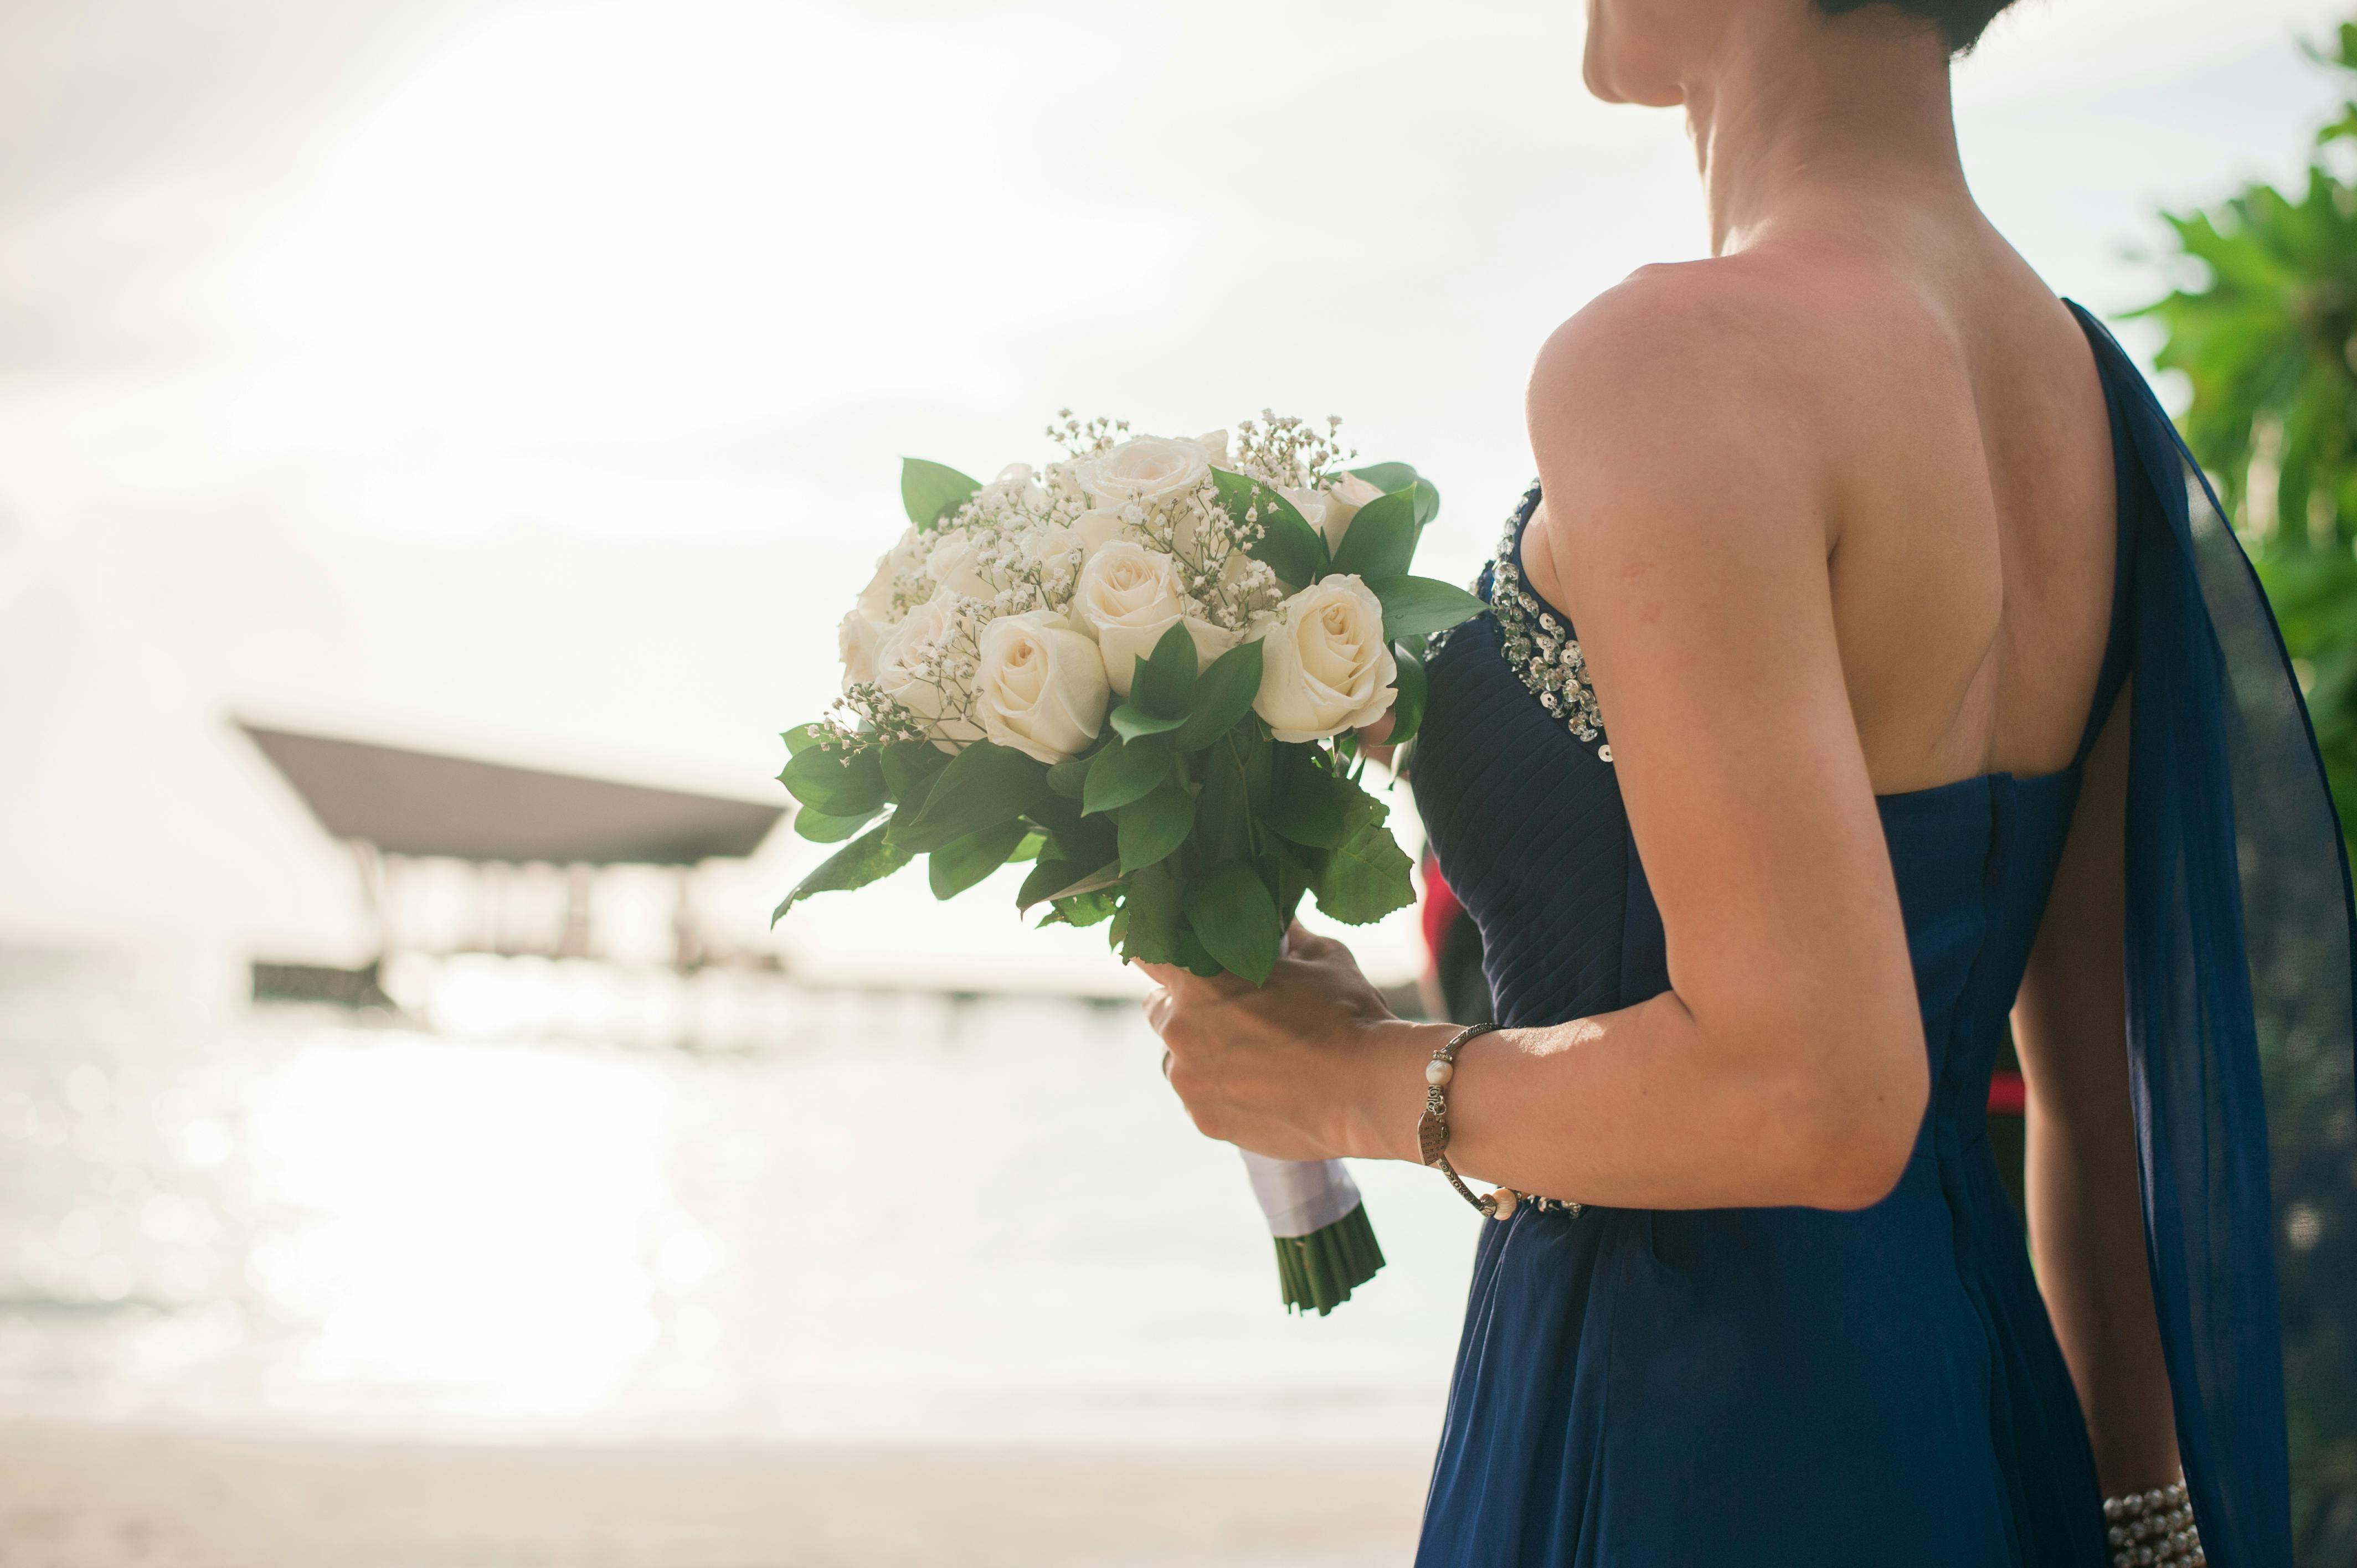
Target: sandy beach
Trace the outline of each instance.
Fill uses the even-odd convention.
[[[1429,1457],[1394,1451],[1224,1454],[1103,1450],[762,1446],[478,1446],[214,1434],[197,1431],[66,1425],[0,1425],[0,1563],[9,1568],[1323,1568],[1408,1562]]]

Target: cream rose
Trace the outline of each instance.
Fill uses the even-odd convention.
[[[1028,464],[1016,463],[1005,467],[992,482],[983,487],[976,499],[987,504],[1004,505],[1012,502],[1035,514],[1045,512],[1049,503],[1048,492],[1036,481],[1033,468]]]
[[[910,525],[888,553],[879,558],[874,575],[856,600],[858,609],[871,621],[885,627],[893,623],[893,598],[896,578],[901,572],[920,569],[931,547],[930,540]]]
[[[1385,494],[1371,482],[1356,475],[1345,474],[1324,493],[1323,514],[1314,521],[1325,538],[1329,552],[1340,548],[1353,518],[1363,506]]]
[[[1118,508],[1097,508],[1085,512],[1076,519],[1071,526],[1078,538],[1085,558],[1092,558],[1101,549],[1124,538],[1124,521]]]
[[[1111,688],[1125,698],[1130,693],[1137,658],[1149,656],[1172,626],[1185,622],[1194,643],[1199,671],[1235,644],[1235,635],[1186,611],[1172,558],[1130,541],[1117,541],[1103,547],[1086,561],[1071,600],[1074,615],[1098,641]]]
[[[1324,539],[1329,552],[1339,549],[1353,518],[1362,506],[1384,494],[1364,478],[1347,474],[1327,489],[1279,488],[1278,491]]]
[[[955,595],[944,591],[915,608],[883,639],[876,655],[875,681],[884,694],[921,720],[934,726],[937,743],[950,751],[982,736],[979,727],[961,718],[943,719],[943,714],[961,706],[952,677],[940,666],[943,656],[951,652],[961,628]]]
[[[1207,479],[1212,462],[1211,452],[1199,441],[1141,435],[1075,464],[1075,477],[1097,506],[1117,508],[1130,501],[1148,503],[1198,489]]]
[[[838,628],[838,646],[844,671],[844,689],[847,692],[852,685],[873,682],[877,677],[877,660],[883,640],[890,629],[870,619],[862,609],[855,608],[845,617]]]
[[[988,739],[1051,764],[1079,754],[1100,734],[1109,702],[1107,675],[1096,646],[1060,617],[1044,609],[990,621],[980,639],[980,667],[974,693],[973,714]]]
[[[995,591],[975,568],[976,549],[973,537],[962,532],[941,534],[925,560],[925,573],[937,585],[937,595],[942,588],[963,596],[988,598]]]
[[[1344,575],[1327,577],[1288,598],[1263,634],[1263,677],[1254,707],[1282,743],[1318,741],[1374,722],[1389,709],[1395,696],[1396,663],[1383,638],[1382,605],[1359,577]]]

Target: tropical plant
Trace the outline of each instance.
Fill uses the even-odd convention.
[[[2321,130],[2303,188],[2290,194],[2265,183],[2249,183],[2213,208],[2162,216],[2175,234],[2177,263],[2199,275],[2134,315],[2157,320],[2167,334],[2155,363],[2186,376],[2193,397],[2179,424],[2195,457],[2210,474],[2266,588],[2304,687],[2343,824],[2357,824],[2357,95]],[[2341,26],[2332,50],[2309,49],[2319,64],[2357,77],[2357,21]]]

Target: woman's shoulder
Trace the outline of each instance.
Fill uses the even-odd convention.
[[[1697,261],[1648,265],[1598,295],[1555,329],[1538,353],[1529,389],[1534,425],[1554,411],[1592,413],[1598,403],[1659,413],[1732,401],[1768,399],[1792,412],[1898,377],[1921,353],[1951,350],[1953,339],[1934,310],[1900,278],[1869,259],[1840,252],[1760,252]]]
[[[1873,261],[1850,255],[1748,252],[1727,257],[1645,267],[1590,302],[1551,334],[1534,363],[1526,399],[1530,435],[1551,498],[1582,498],[1584,517],[1683,517],[1706,529],[1722,525],[1706,510],[1616,505],[1635,490],[1652,498],[1774,494],[1787,516],[1812,518],[1833,532],[1856,465],[1889,454],[1936,409],[1944,425],[1960,398],[1968,403],[1954,336],[1928,303]]]

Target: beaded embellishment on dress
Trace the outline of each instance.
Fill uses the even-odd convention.
[[[1489,572],[1489,600],[1500,631],[1502,654],[1523,684],[1581,742],[1603,741],[1600,709],[1587,677],[1584,655],[1569,627],[1526,588],[1520,567],[1519,533],[1539,500],[1539,487],[1535,481],[1509,518]],[[1612,757],[1609,741],[1597,748],[1598,759],[1610,763]]]

